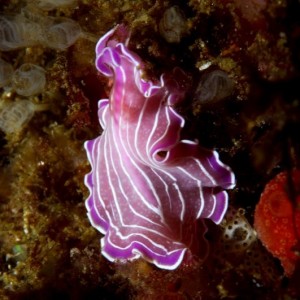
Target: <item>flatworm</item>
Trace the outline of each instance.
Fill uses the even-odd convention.
[[[90,192],[86,205],[90,222],[105,236],[101,239],[102,253],[109,261],[130,260],[142,257],[163,269],[176,269],[184,259],[189,259],[194,255],[200,256],[207,251],[207,243],[203,236],[206,230],[203,219],[208,218],[218,224],[222,219],[228,207],[228,196],[224,189],[234,188],[235,180],[234,173],[220,161],[217,152],[204,149],[192,140],[180,140],[180,133],[185,121],[174,109],[174,105],[183,99],[185,91],[180,78],[184,73],[177,68],[171,75],[162,75],[159,81],[153,82],[143,78],[143,64],[140,58],[127,48],[128,36],[126,29],[122,26],[118,26],[102,36],[96,47],[96,66],[100,73],[112,80],[112,87],[109,99],[100,99],[98,115],[103,132],[98,138],[85,142],[86,153],[93,170],[85,176],[85,183]]]

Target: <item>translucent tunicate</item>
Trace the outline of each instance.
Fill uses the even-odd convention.
[[[0,129],[6,134],[15,133],[21,130],[26,123],[30,121],[34,113],[35,105],[29,101],[25,100],[21,100],[23,101],[18,101],[4,104],[4,107],[0,111]]]
[[[46,83],[45,71],[42,67],[29,63],[24,64],[14,72],[12,80],[12,86],[19,95],[25,96],[29,96],[37,94],[42,92]]]
[[[25,42],[23,38],[22,28],[16,23],[12,17],[8,16],[0,16],[0,50],[4,51],[8,51],[14,49],[24,46]]]
[[[59,50],[64,50],[74,44],[81,34],[81,28],[78,23],[70,19],[66,18],[59,18],[54,21],[46,30],[45,35],[45,42],[48,47]]]
[[[27,20],[21,16],[8,16],[0,15],[0,51],[8,51],[13,50],[18,48],[30,46],[38,43],[38,39],[40,38],[41,32],[41,28],[39,24],[34,23]]]
[[[159,23],[159,29],[160,33],[168,43],[179,43],[183,35],[186,33],[187,29],[186,20],[184,15],[180,8],[177,6],[172,6],[165,11],[162,18]]]
[[[13,66],[7,62],[0,58],[0,88],[5,86],[9,84],[11,80],[14,70],[13,71]]]
[[[195,100],[201,104],[210,103],[218,101],[223,99],[227,97],[232,93],[233,87],[233,82],[224,71],[220,70],[215,70],[206,74],[202,77],[198,86],[195,92]]]

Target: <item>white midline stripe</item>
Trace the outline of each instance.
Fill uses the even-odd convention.
[[[174,182],[173,185],[176,190],[177,190],[179,199],[181,203],[181,207],[182,207],[181,209],[180,220],[183,221],[185,212],[185,204],[184,197],[183,197],[178,185]]]
[[[138,154],[139,154],[139,158],[143,161],[148,165],[149,163],[149,157],[148,153],[147,154],[147,158],[145,159],[141,153],[139,152],[138,139],[139,129],[142,122],[141,121],[144,115],[144,113],[146,109],[149,104],[147,100],[150,98],[146,98],[143,107],[139,116],[137,127],[135,131],[134,142],[135,148]],[[147,139],[146,147],[146,151],[147,153],[148,151],[149,147],[149,143],[153,134],[154,133],[157,126],[158,114],[159,113],[155,114],[154,124],[153,125],[149,136]]]
[[[111,152],[112,147],[110,144],[110,152],[111,154],[110,161],[115,174],[118,180],[118,185],[121,192],[124,196],[126,200],[127,204],[130,208],[133,213],[143,219],[153,224],[161,227],[161,223],[157,223],[148,218],[147,218],[143,215],[137,212],[134,208],[130,203],[129,199],[122,185],[122,181],[120,177],[114,162],[114,158],[112,155],[112,150]],[[122,225],[125,226],[129,227],[133,227],[136,225],[132,225],[126,224],[122,219]],[[121,158],[118,152],[118,160],[119,162]],[[117,203],[116,205],[118,205]]]
[[[166,128],[163,134],[160,138],[153,143],[152,144],[151,146],[149,145],[150,141],[150,136],[146,146],[147,152],[148,157],[151,157],[149,150],[152,148],[162,140],[166,135],[168,131],[168,128],[170,124],[170,120],[169,115],[165,108],[160,106],[159,112],[156,116],[155,121],[156,126],[158,122],[158,118],[160,115],[161,110],[163,109],[163,113],[165,114],[167,121]],[[151,133],[151,139],[153,135],[155,130],[154,130],[155,128],[154,127]]]
[[[120,127],[119,125],[118,130],[114,130],[114,128],[112,128],[112,130],[115,134],[116,131],[119,132],[118,137],[119,139],[120,137],[120,143],[125,151],[129,160],[133,166],[137,169],[146,180],[150,189],[155,190],[153,186],[143,171],[142,171],[131,157],[126,149],[126,145],[125,147],[122,137],[121,139],[122,135],[120,132],[122,130],[122,126],[121,122],[122,120],[122,116],[120,116]],[[123,164],[122,162],[121,164],[122,168],[133,188],[139,196],[139,197],[142,201],[147,207],[158,215],[161,216],[160,211],[154,206],[149,203],[138,189],[132,180],[129,174]],[[118,143],[116,141],[116,148],[119,155],[121,158],[120,150],[118,146]],[[123,70],[122,71],[124,77],[125,75],[125,81],[123,82],[126,82],[126,77]],[[124,93],[122,94],[123,98],[124,98]],[[112,123],[112,126],[114,126],[114,123]],[[124,101],[123,99],[121,103]],[[121,162],[124,160],[120,160]]]
[[[148,104],[147,101],[150,98],[146,98],[146,100],[144,101],[142,109],[139,115],[137,127],[136,126],[134,137],[134,146],[135,148],[130,150],[134,153],[135,152],[136,152],[140,161],[144,162],[145,167],[148,168],[153,169],[148,165],[150,164],[151,166],[151,161],[148,160],[148,161],[143,158],[143,153],[142,155],[139,151],[139,147],[137,139],[138,139],[138,131],[140,127],[142,118],[146,108]],[[155,188],[152,183],[152,182],[144,172],[140,169],[143,175],[144,174],[145,174],[145,178],[150,188],[159,207],[161,206],[160,198],[157,193]],[[130,125],[127,121],[126,131],[127,133],[126,137],[128,146],[131,148],[130,137],[128,133],[128,129]]]

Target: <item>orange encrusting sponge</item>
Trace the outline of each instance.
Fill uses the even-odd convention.
[[[255,209],[254,226],[258,236],[266,248],[276,257],[280,260],[286,276],[291,276],[295,269],[296,263],[300,261],[300,181],[300,170],[292,170],[291,175],[292,179],[289,184],[287,171],[279,174],[267,184]]]

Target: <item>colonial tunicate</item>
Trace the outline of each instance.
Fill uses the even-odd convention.
[[[27,63],[22,65],[14,72],[12,80],[12,86],[15,91],[20,95],[25,96],[31,96],[36,94],[41,93],[44,88],[46,83],[45,71],[42,67],[29,63]]]
[[[9,84],[11,80],[14,70],[13,71],[13,66],[1,58],[0,59],[0,88],[1,88]]]
[[[224,219],[220,225],[223,230],[222,239],[222,246],[226,249],[223,249],[227,252],[234,252],[241,253],[250,247],[256,240],[256,235],[254,229],[250,225],[245,216],[245,211],[242,209],[237,209],[230,207],[227,212]]]

